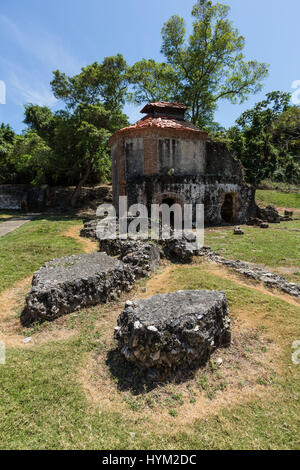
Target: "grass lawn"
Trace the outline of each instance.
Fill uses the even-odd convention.
[[[190,267],[176,266],[160,279],[149,280],[147,285],[161,292],[183,289],[223,289],[228,296],[233,324],[233,346],[229,349],[218,351],[214,357],[223,357],[223,365],[220,369],[212,362],[184,383],[163,385],[151,391],[136,391],[135,385],[140,380],[137,371],[121,363],[116,367],[109,358],[115,354],[115,346],[112,337],[116,319],[124,301],[83,311],[29,331],[35,344],[9,348],[7,352],[7,365],[1,367],[0,436],[1,448],[16,449],[205,449],[299,449],[299,367],[291,363],[291,344],[299,335],[299,308],[286,302],[211,273],[208,265]],[[132,295],[142,295],[138,287]]]
[[[250,449],[299,449],[299,395],[300,387],[299,366],[293,365],[291,358],[293,341],[300,338],[299,306],[293,301],[258,290],[255,286],[247,285],[216,267],[200,262],[192,266],[168,265],[149,280],[139,282],[133,292],[122,296],[121,300],[63,317],[53,322],[23,330],[19,323],[19,316],[29,284],[16,289],[14,293],[16,302],[3,309],[5,292],[0,297],[0,329],[7,344],[7,365],[0,365],[0,449]],[[231,348],[217,351],[209,364],[184,382],[165,384],[151,390],[141,387],[139,372],[118,358],[112,337],[117,318],[127,298],[147,297],[151,295],[181,289],[216,289],[225,291],[229,301],[232,321],[233,342]],[[82,247],[79,242],[63,235],[65,231],[78,224],[78,220],[59,220],[55,219],[34,221],[0,240],[1,258],[1,289],[10,287],[17,281],[29,275],[42,263],[55,257],[81,251]],[[218,368],[213,360],[221,356],[224,364]],[[33,338],[29,344],[24,344],[21,339],[29,335]]]
[[[71,238],[63,236],[63,233],[70,227],[81,222],[81,220],[60,218],[56,216],[48,216],[44,219],[41,217],[25,225],[19,229],[1,238],[0,239],[0,292],[4,289],[10,286],[15,282],[25,277],[30,275],[45,262],[57,257],[79,253],[81,249],[80,243]]]
[[[276,207],[287,208],[291,208],[300,209],[300,193],[287,193],[281,192],[274,190],[256,190],[256,200],[258,204],[264,206],[268,205],[272,205]]]
[[[243,236],[234,236],[232,227],[209,229],[205,230],[205,244],[210,245],[213,250],[219,252],[222,256],[233,259],[238,259],[268,266],[288,278],[300,282],[300,219],[292,222],[286,222],[279,224],[270,224],[269,229],[265,230],[255,227],[246,226],[242,228],[245,233]]]

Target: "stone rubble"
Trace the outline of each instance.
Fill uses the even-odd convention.
[[[80,232],[80,236],[86,238],[97,239],[96,232],[97,225],[99,221],[97,219],[95,220],[91,220],[85,223],[83,228],[82,228]]]
[[[99,240],[99,245],[100,251],[104,251],[111,256],[118,256],[118,259],[131,267],[136,278],[146,277],[152,275],[150,274],[159,268],[161,256],[159,247],[155,244],[144,241],[135,240],[105,239],[103,240]]]
[[[129,291],[134,287],[135,277],[130,266],[108,256],[104,253],[94,253],[89,255],[84,254],[52,260],[44,265],[33,275],[32,288],[26,298],[26,306],[22,316],[22,322],[30,324],[34,322],[51,321],[63,315],[68,314],[86,307],[94,306],[100,303],[104,303],[118,296],[124,291]]]
[[[263,221],[263,222],[276,223],[280,223],[280,215],[274,206],[268,206],[265,208],[260,208],[258,207],[257,213],[257,217]]]
[[[212,251],[211,251],[210,247],[203,247],[199,254],[200,256],[205,257],[212,261],[234,269],[237,272],[248,278],[253,279],[257,281],[262,282],[268,287],[275,288],[295,297],[300,297],[300,285],[298,284],[288,282],[285,278],[275,273],[266,271],[259,267],[253,264],[249,264],[238,260],[229,260],[222,257],[218,254]]]
[[[155,270],[159,263],[158,258],[158,250],[160,253],[160,258],[166,258],[177,262],[190,263],[194,256],[206,256],[211,260],[232,268],[244,276],[262,282],[268,287],[273,287],[295,297],[300,297],[300,285],[288,282],[284,277],[277,274],[268,272],[257,266],[237,260],[228,260],[215,253],[208,247],[204,247],[199,250],[196,245],[196,237],[194,233],[186,233],[183,239],[178,239],[172,234],[171,238],[167,240],[159,241],[157,246],[151,243],[141,241],[109,240],[100,240],[99,243],[101,250],[112,256],[119,256],[119,259],[127,263],[131,260],[133,265],[136,265],[135,275],[139,277]],[[144,252],[142,247],[146,244],[152,246],[152,252],[149,260],[155,259],[150,264],[150,271],[147,265],[147,258],[143,261]],[[269,223],[257,218],[253,218],[247,224],[256,225],[263,229],[268,229]],[[271,220],[278,220],[274,214],[273,209],[269,207],[267,212],[273,215]],[[137,261],[138,253],[140,253],[141,260]],[[145,260],[146,269],[143,269],[143,264]],[[290,216],[292,212],[286,211]],[[235,228],[240,230],[240,227]]]
[[[240,226],[236,226],[238,227],[235,227],[234,232],[235,235],[244,235],[244,231],[242,230]]]
[[[208,361],[212,353],[219,347],[228,347],[231,341],[230,323],[227,298],[223,292],[202,290],[204,291],[182,291],[153,296],[147,299],[142,299],[132,302],[127,300],[124,310],[118,318],[118,325],[114,332],[114,336],[118,343],[118,347],[122,355],[129,361],[141,368],[154,369],[160,379],[166,379],[172,372],[202,366]]]
[[[198,250],[196,236],[194,233],[190,232],[188,233],[183,233],[182,238],[178,238],[173,234],[169,239],[165,240],[159,242],[166,258],[171,260],[175,260],[182,263],[188,263],[192,261],[192,258],[198,254]]]

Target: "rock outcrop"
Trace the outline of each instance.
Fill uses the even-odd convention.
[[[173,235],[171,238],[161,241],[162,249],[166,258],[171,260],[183,263],[187,263],[191,262],[194,256],[198,255],[199,251],[198,249],[196,235],[191,232],[183,233],[182,238],[177,238]]]

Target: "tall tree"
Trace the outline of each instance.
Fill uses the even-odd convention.
[[[206,125],[208,120],[212,121],[214,113],[220,100],[228,100],[233,103],[242,103],[250,94],[257,93],[262,87],[262,82],[267,74],[267,65],[254,60],[246,62],[243,52],[245,44],[245,38],[233,27],[231,22],[228,18],[230,7],[207,0],[198,0],[192,10],[193,26],[191,35],[187,39],[184,19],[176,15],[172,16],[164,25],[162,31],[162,46],[161,51],[166,59],[166,67],[153,61],[139,61],[129,71],[132,75],[132,79],[136,102],[148,101],[149,97],[159,99],[163,98],[172,101],[180,101],[186,103],[189,107],[190,117],[193,123],[200,126]]]
[[[0,126],[0,182],[8,182],[12,180],[14,176],[15,172],[15,168],[11,163],[9,156],[13,147],[15,139],[15,134],[11,127],[2,123]]]
[[[122,109],[125,102],[127,90],[127,64],[121,55],[105,58],[101,64],[96,62],[82,69],[80,73],[71,77],[59,71],[55,71],[51,84],[54,95],[65,102],[66,110],[54,114],[48,108],[31,105],[25,106],[25,123],[34,131],[38,133],[53,150],[58,167],[65,170],[67,175],[71,173],[79,175],[75,191],[72,198],[71,205],[75,205],[82,187],[87,181],[92,171],[99,167],[101,160],[106,166],[108,150],[107,142],[111,134],[128,123],[127,117],[123,114]]]
[[[246,177],[249,183],[257,185],[265,178],[272,178],[276,180],[295,182],[299,181],[300,173],[300,169],[294,157],[295,157],[297,146],[299,151],[299,113],[298,116],[298,124],[295,115],[295,108],[289,106],[290,98],[290,94],[277,91],[266,95],[266,99],[256,104],[252,109],[245,111],[237,121],[237,125],[229,129],[227,134],[232,148],[236,153],[238,158],[242,161],[246,171]]]

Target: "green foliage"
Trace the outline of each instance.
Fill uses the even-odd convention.
[[[9,125],[2,123],[0,127],[0,183],[4,183],[8,179],[15,177],[15,169],[9,157],[13,147],[15,140],[15,134]]]
[[[226,5],[216,4],[208,0],[198,0],[191,11],[194,19],[192,33],[187,40],[184,19],[176,15],[172,16],[164,25],[162,31],[162,52],[166,59],[167,65],[144,60],[137,63],[131,70],[131,79],[134,84],[135,98],[138,103],[150,99],[164,99],[170,101],[179,101],[188,105],[192,122],[200,126],[204,126],[213,121],[213,115],[220,100],[226,99],[233,103],[241,103],[251,94],[259,91],[262,86],[262,81],[267,75],[267,65],[253,61],[246,62],[243,53],[245,40],[233,26],[228,18],[230,8]]]
[[[165,63],[159,63],[152,59],[143,59],[137,62],[128,69],[128,79],[130,84],[132,85],[133,93],[128,95],[128,100],[138,104],[146,102],[161,101],[169,101],[178,95],[178,85],[177,76],[172,66]]]
[[[58,70],[53,73],[54,77],[51,83],[52,89],[56,98],[63,100],[69,108],[74,109],[80,104],[93,105],[101,103],[107,109],[113,112],[120,109],[125,102],[127,90],[127,65],[125,60],[121,54],[116,55],[118,56],[104,58],[102,64],[96,62],[82,69],[80,73],[72,77],[70,77]]]
[[[236,152],[237,156],[242,162],[246,170],[246,178],[249,183],[257,185],[264,179],[270,178],[276,181],[288,181],[292,183],[296,183],[300,181],[300,169],[295,156],[296,152],[300,155],[299,139],[300,131],[300,113],[298,108],[289,106],[290,94],[277,91],[266,94],[266,99],[256,104],[254,108],[244,112],[237,121],[237,125],[229,129],[227,135],[232,148]]]
[[[72,203],[75,203],[82,185],[89,181],[107,181],[110,177],[111,167],[109,155],[108,139],[113,132],[128,124],[127,118],[122,111],[125,100],[127,88],[126,74],[127,66],[125,61],[120,54],[115,57],[108,57],[104,59],[102,64],[95,63],[82,69],[80,73],[70,77],[58,70],[54,72],[54,77],[51,84],[54,95],[65,102],[66,109],[54,113],[48,108],[29,104],[25,106],[25,122],[30,129],[23,146],[29,142],[29,136],[36,136],[36,146],[30,145],[28,150],[23,148],[23,153],[20,159],[20,166],[23,162],[26,170],[29,165],[40,165],[36,169],[36,176],[32,179],[32,183],[40,183],[43,178],[49,183],[66,184],[77,184],[77,191]],[[37,145],[37,136],[44,141],[44,149],[41,142]],[[22,153],[22,146],[18,145],[17,155]]]
[[[300,212],[300,188],[298,188],[298,192],[294,192],[286,193],[274,190],[256,190],[256,201],[263,206],[271,205],[277,207],[297,209]]]
[[[44,184],[47,180],[47,176],[51,174],[51,166],[52,152],[50,148],[40,136],[35,131],[29,131],[23,136],[16,136],[15,143],[10,156],[10,159],[13,164],[18,177],[18,181],[22,182],[27,181],[33,184]]]
[[[128,124],[127,116],[123,114],[122,110],[127,94],[127,65],[121,54],[114,57],[106,57],[100,65],[96,62],[82,69],[80,73],[70,77],[58,70],[54,72],[51,85],[54,95],[65,103],[66,108],[53,113],[48,107],[31,104],[25,105],[25,115],[24,122],[28,127],[23,135],[15,136],[12,130],[3,124],[0,128],[0,182],[7,183],[59,184],[76,185],[77,191],[72,202],[75,203],[83,184],[90,182],[108,181],[111,176],[110,150],[108,144],[108,140],[112,133]]]

